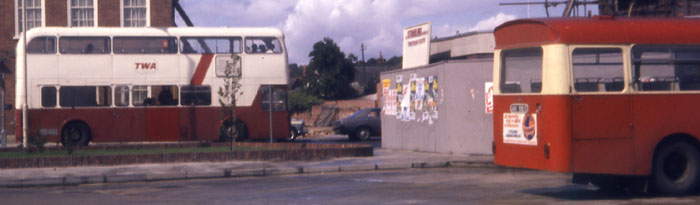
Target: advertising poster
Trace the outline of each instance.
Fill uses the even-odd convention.
[[[537,115],[533,113],[532,114],[520,113],[504,113],[503,120],[503,142],[510,144],[530,145],[537,146]]]
[[[493,104],[493,83],[491,82],[486,82],[485,85],[485,113],[488,114],[493,114],[494,105]]]

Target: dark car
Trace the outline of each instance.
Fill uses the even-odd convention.
[[[351,140],[366,140],[373,136],[381,136],[380,108],[368,108],[366,109],[361,109],[354,113],[350,116],[340,120],[335,121],[333,130],[337,134],[347,134]]]
[[[302,120],[292,119],[290,125],[290,135],[288,139],[286,140],[291,141],[293,141],[298,137],[300,136],[305,137],[305,134],[308,132],[305,127],[305,120]]]

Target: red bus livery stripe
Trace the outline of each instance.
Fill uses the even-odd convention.
[[[190,85],[202,85],[205,76],[214,56],[214,54],[202,54],[199,63],[197,64],[195,72],[191,80]]]

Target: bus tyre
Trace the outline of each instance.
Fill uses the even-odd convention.
[[[371,131],[366,127],[361,127],[357,129],[355,135],[357,139],[357,140],[364,141],[365,141],[369,139],[371,135]]]
[[[697,189],[700,179],[700,154],[695,146],[682,141],[675,141],[662,146],[659,151],[655,156],[652,174],[652,177],[656,190],[664,194],[679,195],[683,195],[693,193]]]
[[[61,141],[64,146],[87,146],[89,142],[91,137],[90,132],[87,125],[77,122],[67,124],[62,130],[61,135]]]
[[[237,119],[236,123],[231,123],[231,121],[226,121],[222,123],[219,128],[219,140],[224,142],[228,142],[235,138],[236,141],[242,141],[247,140],[248,136],[247,127],[242,121],[238,120]],[[234,125],[236,129],[236,131],[233,135],[235,135],[236,136],[232,136],[232,131]]]

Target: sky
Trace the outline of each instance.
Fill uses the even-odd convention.
[[[285,35],[285,42],[288,50],[289,62],[304,65],[308,64],[309,59],[308,55],[314,43],[320,41],[325,37],[331,37],[346,55],[351,54],[361,57],[360,44],[366,45],[365,58],[378,58],[380,54],[387,59],[393,56],[401,56],[403,28],[425,22],[432,22],[432,37],[444,37],[472,31],[492,31],[495,26],[507,21],[520,18],[546,17],[544,6],[540,5],[524,6],[499,6],[499,3],[532,2],[542,2],[538,0],[180,0],[180,3],[195,26],[220,27],[273,27],[281,29]],[[549,8],[550,16],[560,16],[566,5],[561,4]],[[176,23],[180,26],[186,25],[177,14]],[[598,10],[589,5],[587,10],[592,10],[594,16]]]

